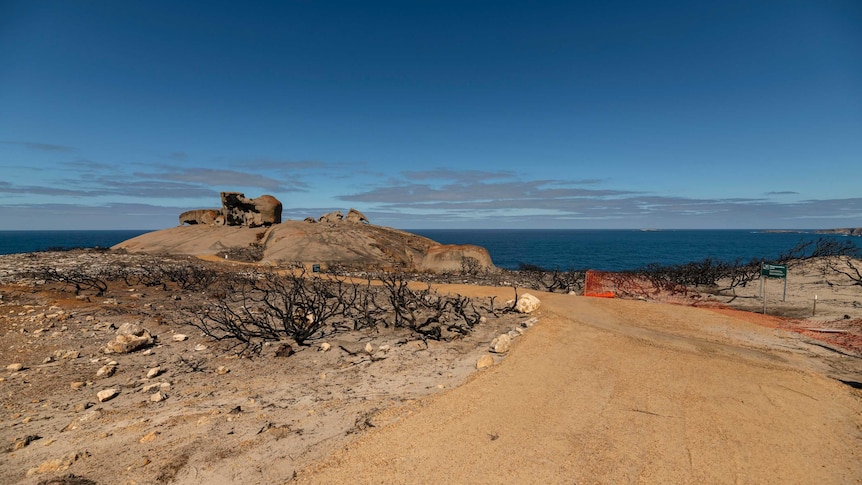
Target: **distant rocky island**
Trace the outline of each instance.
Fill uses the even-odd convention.
[[[278,264],[299,263],[310,266],[319,265],[323,268],[335,266],[364,270],[390,269],[436,273],[495,268],[486,248],[473,245],[443,245],[425,237],[388,227],[373,225],[363,213],[351,208],[345,217],[340,210],[302,220],[282,220],[282,203],[271,194],[249,199],[241,192],[221,192],[222,207],[217,209],[201,209],[184,212],[179,216],[180,226],[147,233],[115,245],[113,249],[156,254],[215,256],[221,259]]]
[[[762,233],[792,233],[815,234],[828,234],[837,235],[858,236],[862,236],[862,227],[856,227],[854,228],[837,228],[829,229],[807,230],[763,230]]]
[[[858,236],[862,236],[862,227],[858,227],[854,228],[844,228],[828,229],[813,231],[817,234],[834,234],[843,235]]]

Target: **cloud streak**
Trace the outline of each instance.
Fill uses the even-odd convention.
[[[378,213],[387,220],[405,219],[409,214],[420,215],[423,223],[456,224],[484,223],[490,219],[500,223],[552,227],[571,227],[572,221],[626,221],[630,227],[759,227],[766,220],[771,227],[788,227],[828,217],[845,220],[862,217],[862,199],[856,198],[783,202],[764,197],[742,198],[694,198],[582,186],[600,184],[601,180],[510,180],[516,176],[507,172],[491,172],[434,170],[403,172],[403,179],[393,180],[391,184],[337,197],[341,200],[369,204],[366,213]],[[797,195],[793,192],[772,192],[766,195]],[[445,183],[431,183],[441,180]]]
[[[196,184],[212,186],[254,187],[277,192],[290,192],[303,191],[307,189],[307,184],[298,180],[284,181],[258,174],[224,169],[199,168],[194,167],[158,173],[137,172],[132,175],[140,178]]]
[[[75,151],[75,148],[63,145],[43,143],[19,141],[0,141],[0,144],[19,146],[29,149],[38,151],[71,153]]]

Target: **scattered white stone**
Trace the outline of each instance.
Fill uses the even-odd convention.
[[[477,369],[481,369],[492,366],[494,363],[493,357],[491,355],[485,354],[477,361],[476,366]]]
[[[194,348],[195,351],[203,351],[207,349],[207,346],[203,344],[196,344]]]
[[[60,471],[68,470],[76,461],[82,458],[86,458],[91,455],[85,451],[80,453],[70,453],[60,458],[45,461],[38,466],[27,470],[26,475],[27,477]]]
[[[152,344],[153,340],[149,333],[144,331],[142,335],[138,336],[131,334],[123,334],[119,335],[112,341],[107,344],[105,348],[105,353],[129,353],[151,344]]]
[[[536,297],[528,293],[525,293],[519,297],[515,309],[520,313],[531,313],[540,307],[540,300]]]
[[[100,402],[105,402],[116,397],[120,393],[119,389],[112,388],[110,389],[102,390],[97,393],[97,397]]]
[[[324,352],[326,352],[330,350],[331,348],[331,344],[324,342],[325,343],[321,343],[319,347],[319,351]]]
[[[369,354],[369,355],[374,353],[374,350],[372,345],[370,344],[372,343],[366,343],[365,348],[364,346],[364,351]]]
[[[96,377],[105,378],[110,377],[116,372],[117,368],[116,362],[112,362],[101,367],[96,373]]]
[[[160,388],[161,384],[162,383],[155,383],[151,384],[145,385],[142,388],[142,392],[147,393],[149,393],[155,389]]]
[[[12,372],[16,372],[24,369],[24,365],[20,363],[14,363],[6,366],[6,370]]]
[[[156,367],[149,369],[146,375],[147,378],[149,379],[153,378],[157,376],[161,373],[161,368],[159,367]]]
[[[150,396],[150,401],[155,402],[160,402],[164,400],[168,397],[164,392],[160,391],[158,391]]]
[[[492,340],[490,347],[491,352],[498,353],[504,353],[509,351],[511,345],[511,341],[510,337],[506,334],[502,334]]]
[[[142,336],[145,331],[139,324],[131,322],[127,322],[122,324],[119,328],[116,333],[118,335],[127,335]]]
[[[175,334],[172,336],[172,340],[177,342],[184,341],[188,339],[188,336],[184,334]]]
[[[377,349],[381,352],[387,352],[392,348],[388,345],[382,345]]]
[[[62,359],[66,359],[71,360],[76,359],[80,357],[80,352],[76,350],[70,350],[64,352],[61,357]]]
[[[377,350],[377,352],[371,355],[372,361],[376,361],[383,360],[389,357],[389,356],[386,352]]]
[[[218,366],[216,369],[216,374],[221,375],[222,375],[226,374],[230,372],[230,371],[231,370],[224,366]]]

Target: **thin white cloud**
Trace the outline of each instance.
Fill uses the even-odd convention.
[[[204,185],[210,187],[218,186],[239,187],[254,187],[277,192],[303,191],[307,189],[307,185],[303,182],[298,180],[280,180],[254,173],[242,172],[234,170],[191,167],[157,173],[137,172],[133,174],[137,178],[183,182]]]
[[[74,152],[76,148],[68,146],[55,144],[33,142],[17,141],[0,141],[0,144],[19,146],[38,151],[57,152]]]
[[[816,220],[849,220],[862,217],[862,198],[782,202],[766,197],[701,199],[579,186],[586,183],[598,184],[602,181],[510,180],[509,173],[441,170],[404,172],[405,178],[429,183],[411,183],[401,179],[391,179],[387,185],[377,186],[361,192],[339,196],[340,200],[364,204],[365,214],[380,213],[386,221],[405,220],[420,217],[423,224],[438,225],[493,221],[497,224],[515,221],[535,227],[564,227],[576,221],[606,222],[615,221],[628,221],[628,227],[652,226],[651,221],[660,227],[755,227],[765,225],[771,227],[791,226],[802,221],[809,221],[816,226]],[[786,192],[776,192],[769,195],[796,195]],[[457,182],[437,184],[430,183],[439,180]]]

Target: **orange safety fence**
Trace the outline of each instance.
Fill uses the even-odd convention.
[[[584,292],[584,296],[607,298],[615,298],[615,286],[613,278],[606,277],[612,273],[593,270],[588,270],[585,275]]]
[[[613,272],[589,270],[585,274],[584,296],[611,298],[630,298],[647,299],[655,301],[672,301],[688,297],[690,292],[688,288],[683,285],[669,281],[629,272]]]

